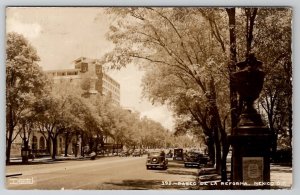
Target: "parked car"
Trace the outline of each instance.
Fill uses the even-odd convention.
[[[184,160],[184,158],[183,149],[181,148],[176,148],[178,149],[174,149],[174,153],[173,160],[180,160],[180,161]]]
[[[91,152],[90,154],[90,158],[91,160],[95,160],[97,155],[96,152]]]
[[[194,167],[201,167],[199,166],[204,165],[208,163],[209,158],[205,155],[201,153],[197,152],[190,151],[192,152],[187,152],[185,155],[184,159],[184,163],[185,167],[193,166]]]
[[[166,154],[166,158],[172,158],[173,156],[172,150],[171,150]]]
[[[144,149],[142,149],[141,152],[142,155],[147,154],[148,154],[148,151]]]
[[[141,151],[134,151],[132,154],[133,157],[138,157],[142,156],[142,155]]]
[[[119,156],[122,157],[126,157],[130,156],[130,153],[127,151],[123,151],[119,153]]]
[[[154,153],[149,153],[148,156],[146,163],[146,167],[147,169],[156,168],[160,168],[166,170],[168,165],[168,160],[167,160],[164,152],[152,152]]]

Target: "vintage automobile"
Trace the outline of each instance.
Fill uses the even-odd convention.
[[[173,160],[177,160],[181,161],[185,159],[184,158],[183,149],[181,148],[176,148],[175,150],[174,148],[174,153]]]
[[[132,154],[133,157],[138,157],[142,156],[142,152],[140,151],[134,151]]]
[[[156,168],[160,168],[166,170],[168,165],[168,160],[167,160],[164,152],[151,152],[153,153],[149,153],[147,159],[146,163],[146,167],[147,169]]]
[[[187,152],[185,155],[184,159],[184,163],[185,167],[201,167],[199,166],[204,165],[208,163],[209,158],[205,155],[199,152],[198,152],[190,151],[192,152]]]
[[[166,154],[166,158],[172,158],[173,156],[172,150],[171,150]]]
[[[130,156],[130,152],[128,151],[123,151],[118,154],[120,157],[126,157]]]

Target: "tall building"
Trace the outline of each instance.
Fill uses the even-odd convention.
[[[77,86],[78,87],[82,87],[86,92],[82,95],[88,96],[99,93],[105,96],[110,96],[114,104],[120,105],[120,84],[107,74],[104,71],[101,64],[100,64],[99,60],[95,59],[91,59],[83,57],[80,57],[74,61],[75,69],[68,69],[52,70],[44,71],[48,76],[53,79],[54,83],[58,83],[62,82]]]
[[[68,85],[72,85],[76,87],[81,87],[85,91],[83,95],[88,97],[95,94],[99,94],[111,97],[112,102],[117,105],[120,105],[120,84],[107,74],[104,71],[99,61],[95,59],[90,59],[82,57],[75,60],[74,63],[75,69],[63,69],[43,71],[57,84],[64,83]],[[43,155],[47,155],[46,144],[46,139],[38,130],[34,130],[30,135],[29,140],[30,147],[35,154]],[[22,140],[20,136],[17,137],[12,145],[11,153],[13,157],[20,155],[22,144]],[[80,140],[74,136],[73,136],[68,144],[69,144],[68,150],[68,154],[74,154],[76,151],[76,147],[81,144]],[[58,146],[57,149],[57,154],[60,155],[64,152],[64,145],[66,144],[64,138],[60,135],[57,141]]]

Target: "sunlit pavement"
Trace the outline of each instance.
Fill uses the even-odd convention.
[[[287,188],[291,188],[293,182],[292,171],[292,167],[288,166],[275,165],[271,165],[271,181],[273,186],[274,184],[274,188],[280,188],[278,189]]]
[[[6,168],[8,175],[13,173],[22,174],[21,176],[7,177],[7,188],[10,189],[90,189],[98,190],[103,189],[107,190],[114,189],[187,189],[202,189],[201,185],[195,186],[198,170],[195,168],[185,168],[182,162],[169,160],[169,166],[167,170],[146,170],[145,161],[146,163],[146,156],[142,157],[111,157],[101,158],[93,161],[91,160],[53,161],[37,162],[30,165],[11,165]],[[271,176],[272,188],[278,189],[286,188],[290,188],[292,184],[292,168],[288,166],[272,165],[271,166]]]
[[[198,169],[190,168],[185,168],[182,163],[169,160],[169,166],[167,170],[147,170],[145,165],[146,161],[146,156],[143,157],[111,157],[94,160],[70,161],[63,161],[39,163],[32,165],[15,165],[7,166],[7,173],[14,173],[18,172],[22,173],[22,176],[12,177],[7,178],[7,188],[10,189],[96,189],[168,189],[191,189],[190,184],[196,180]]]

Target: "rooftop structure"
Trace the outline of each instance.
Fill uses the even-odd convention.
[[[44,71],[49,77],[53,79],[54,83],[66,83],[73,85],[77,87],[82,87],[86,91],[85,96],[88,96],[99,93],[106,96],[110,96],[114,104],[120,105],[120,84],[115,80],[107,74],[105,73],[99,60],[95,59],[91,59],[83,57],[74,60],[75,69],[68,69],[50,70]]]

